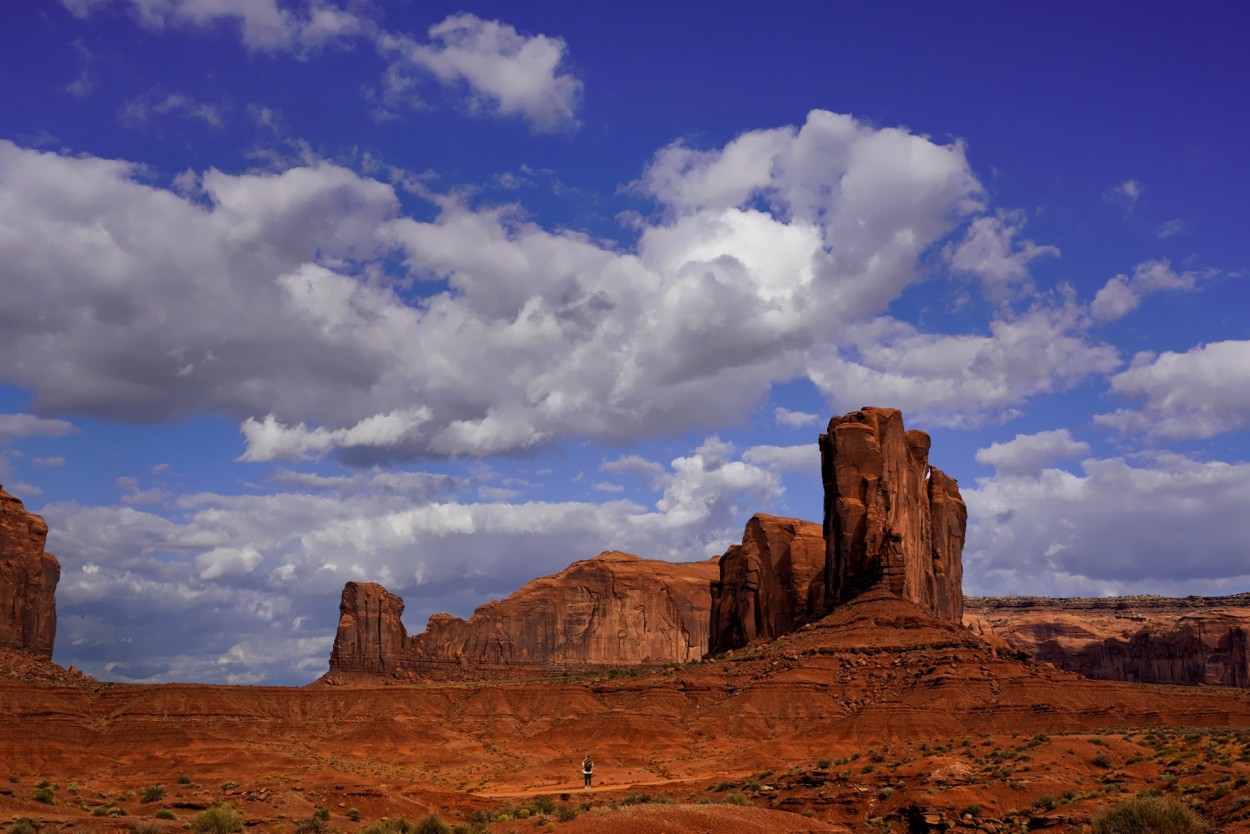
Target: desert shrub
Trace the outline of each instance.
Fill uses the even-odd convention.
[[[979,816],[981,811],[981,807],[978,804],[972,803],[965,806],[961,811],[961,815],[967,815],[975,818]]]
[[[5,828],[6,834],[36,834],[37,830],[32,821],[24,818],[16,819]]]
[[[179,817],[170,809],[162,808],[155,812],[154,817],[158,819],[169,820],[175,820]]]
[[[1035,803],[1035,807],[1044,811],[1050,811],[1057,807],[1058,803],[1054,796],[1046,795],[1038,799]]]
[[[894,793],[895,789],[888,786],[881,789],[879,796],[882,799],[887,799]]]
[[[1113,767],[1113,761],[1105,754],[1100,754],[1092,759],[1092,763],[1096,766],[1102,768],[1109,768]]]
[[[243,830],[243,818],[227,805],[218,804],[201,812],[194,817],[191,823],[192,830],[198,834],[232,834]]]
[[[382,818],[378,822],[371,826],[361,828],[359,834],[411,834],[412,828],[412,824],[407,820],[402,818],[393,820],[388,818]]]
[[[166,790],[161,784],[154,784],[143,789],[141,795],[141,802],[146,804],[162,800],[166,795]]]
[[[328,824],[326,820],[314,815],[314,816],[307,819],[295,820],[294,827],[296,834],[325,834],[328,830]]]
[[[436,814],[432,814],[417,821],[413,828],[413,834],[451,834],[451,828]]]
[[[361,817],[361,812],[355,808],[350,808],[344,815],[354,822],[360,821]]]
[[[555,802],[549,795],[539,795],[532,798],[529,803],[529,807],[537,814],[549,815],[554,813],[556,807]]]
[[[132,824],[131,829],[131,834],[159,834],[162,830],[160,826],[152,822],[145,821]]]
[[[188,776],[184,776],[177,777],[177,784],[184,786],[188,786],[192,785],[192,779]]]
[[[330,810],[324,806],[318,806],[313,814],[313,818],[328,822],[330,818]]]
[[[46,804],[55,804],[55,797],[53,788],[50,785],[42,784],[33,790],[32,797],[35,801]]]
[[[562,822],[572,822],[578,815],[579,811],[575,806],[569,803],[562,803],[556,807],[555,812],[556,819]]]
[[[1200,834],[1208,829],[1194,812],[1179,803],[1153,798],[1136,798],[1120,802],[1102,811],[1092,819],[1091,834]]]
[[[817,767],[820,769],[826,769],[833,764],[833,760],[825,758],[827,759],[820,759],[817,763]]]
[[[221,790],[232,790],[237,788],[240,786],[239,783],[232,781],[226,781],[221,786]]]
[[[740,793],[735,792],[727,795],[723,800],[725,804],[740,806],[746,806],[751,804],[747,797]]]

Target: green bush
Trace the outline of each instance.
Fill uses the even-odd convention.
[[[177,782],[179,785],[188,786],[192,785],[192,779],[188,776],[184,776],[177,777]]]
[[[1176,802],[1154,798],[1136,798],[1120,802],[1100,812],[1092,819],[1091,834],[1201,834],[1208,829],[1200,818],[1188,808]]]
[[[1098,754],[1091,762],[1096,766],[1102,768],[1111,768],[1113,765],[1113,761],[1105,754]]]
[[[726,796],[723,801],[726,804],[738,806],[746,806],[751,804],[747,797],[740,793],[731,793]]]
[[[313,817],[316,819],[324,821],[329,821],[330,817],[330,813],[329,809],[323,806],[318,806],[314,812]]]
[[[161,834],[162,828],[155,823],[146,821],[135,823],[131,826],[131,834]]]
[[[32,797],[35,801],[46,804],[55,804],[55,800],[54,791],[52,787],[48,785],[42,785],[35,788],[32,793]]]
[[[413,830],[413,834],[451,834],[451,828],[436,814],[432,814],[417,821],[414,826]]]
[[[556,819],[562,822],[572,822],[578,815],[578,809],[573,805],[569,803],[562,803],[556,807],[555,812]]]
[[[32,821],[24,818],[16,819],[5,828],[6,834],[36,834],[37,830]]]
[[[294,825],[296,834],[325,834],[328,830],[328,825],[327,821],[319,816],[315,815],[307,819],[297,820]]]
[[[161,784],[155,784],[144,788],[141,794],[141,802],[145,804],[156,802],[162,800],[166,795],[166,790]]]
[[[549,815],[555,812],[555,803],[551,796],[545,795],[537,795],[529,803],[530,808],[537,814]]]
[[[198,834],[234,834],[243,830],[243,818],[227,805],[215,805],[201,812],[194,817],[191,823],[192,830]]]
[[[979,816],[982,808],[976,803],[970,803],[961,810],[961,815],[967,815],[975,818]]]
[[[359,822],[361,818],[361,812],[355,808],[350,808],[344,815],[354,822]]]
[[[174,820],[178,819],[177,815],[170,809],[163,808],[156,811],[154,815],[156,819],[170,820]]]

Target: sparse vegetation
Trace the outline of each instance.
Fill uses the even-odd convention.
[[[178,819],[177,815],[172,810],[165,808],[161,808],[155,812],[154,816],[158,819],[169,820],[174,820]]]
[[[354,822],[359,822],[361,818],[361,812],[355,808],[350,808],[345,814],[345,816]]]
[[[1208,829],[1201,819],[1191,810],[1180,803],[1154,798],[1136,798],[1117,803],[1101,812],[1092,819],[1091,834],[1201,834]]]
[[[724,803],[729,805],[742,806],[751,805],[750,801],[744,794],[735,792],[736,793],[731,793],[724,797]]]
[[[198,834],[235,834],[243,829],[243,818],[227,805],[218,804],[201,812],[194,817],[191,823],[192,830]]]
[[[131,834],[158,834],[162,831],[161,827],[154,823],[149,821],[137,822],[130,827]]]
[[[177,777],[177,784],[184,786],[189,786],[193,784],[192,779],[188,776],[184,776]]]
[[[437,814],[432,814],[419,820],[414,824],[412,834],[452,834],[450,826],[445,823]]]
[[[145,804],[157,802],[165,798],[166,794],[166,789],[160,784],[155,784],[145,787],[142,791],[140,801]]]
[[[36,834],[37,830],[32,821],[24,818],[16,819],[5,828],[6,834]]]

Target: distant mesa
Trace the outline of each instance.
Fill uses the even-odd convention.
[[[0,487],[0,647],[50,659],[53,652],[56,628],[55,589],[60,577],[60,564],[55,557],[44,550],[49,528],[42,517],[26,511],[21,501]]]
[[[649,560],[621,552],[606,552],[594,558],[577,562],[559,573],[531,581],[505,599],[480,606],[468,621],[446,614],[432,615],[424,632],[409,637],[401,619],[404,602],[377,583],[346,583],[329,671],[319,683],[342,684],[380,675],[391,680],[446,680],[503,677],[625,665],[654,666],[700,659],[706,651],[711,582],[718,572],[715,560],[685,563]]]
[[[1030,597],[966,599],[964,623],[974,632],[1054,666],[1092,678],[1139,683],[1250,687],[1250,593],[1231,596],[1172,598],[1154,596],[1054,599]]]

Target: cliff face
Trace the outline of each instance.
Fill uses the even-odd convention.
[[[398,679],[432,678],[499,677],[521,673],[623,665],[655,665],[699,659],[707,648],[710,585],[717,572],[715,561],[682,564],[642,559],[629,554],[610,552],[576,563],[557,574],[531,581],[507,598],[479,607],[468,621],[444,613],[432,616],[425,632],[409,637],[399,619],[403,601],[374,584],[349,583],[344,591],[339,628],[325,682],[343,682],[347,673],[382,673]]]
[[[955,481],[927,463],[931,438],[924,432],[905,430],[900,411],[870,407],[830,420],[828,432],[819,437],[825,493],[824,533],[826,540],[826,603],[834,607],[878,585],[947,621],[958,623],[962,618],[962,550],[968,514]]]
[[[744,646],[757,639],[773,639],[823,615],[825,611],[825,542],[819,525],[808,521],[757,514],[747,523],[741,544],[731,546],[719,561],[719,577],[712,585],[712,607],[708,652],[717,653]]]
[[[56,628],[55,589],[60,577],[60,566],[56,558],[44,551],[48,528],[42,517],[25,511],[23,503],[0,487],[0,647],[47,657],[52,655]]]
[[[1174,599],[1149,596],[1096,599],[994,598],[968,598],[965,602],[965,624],[971,629],[1061,668],[1093,678],[1129,682],[1250,687],[1250,593],[1227,597]]]

